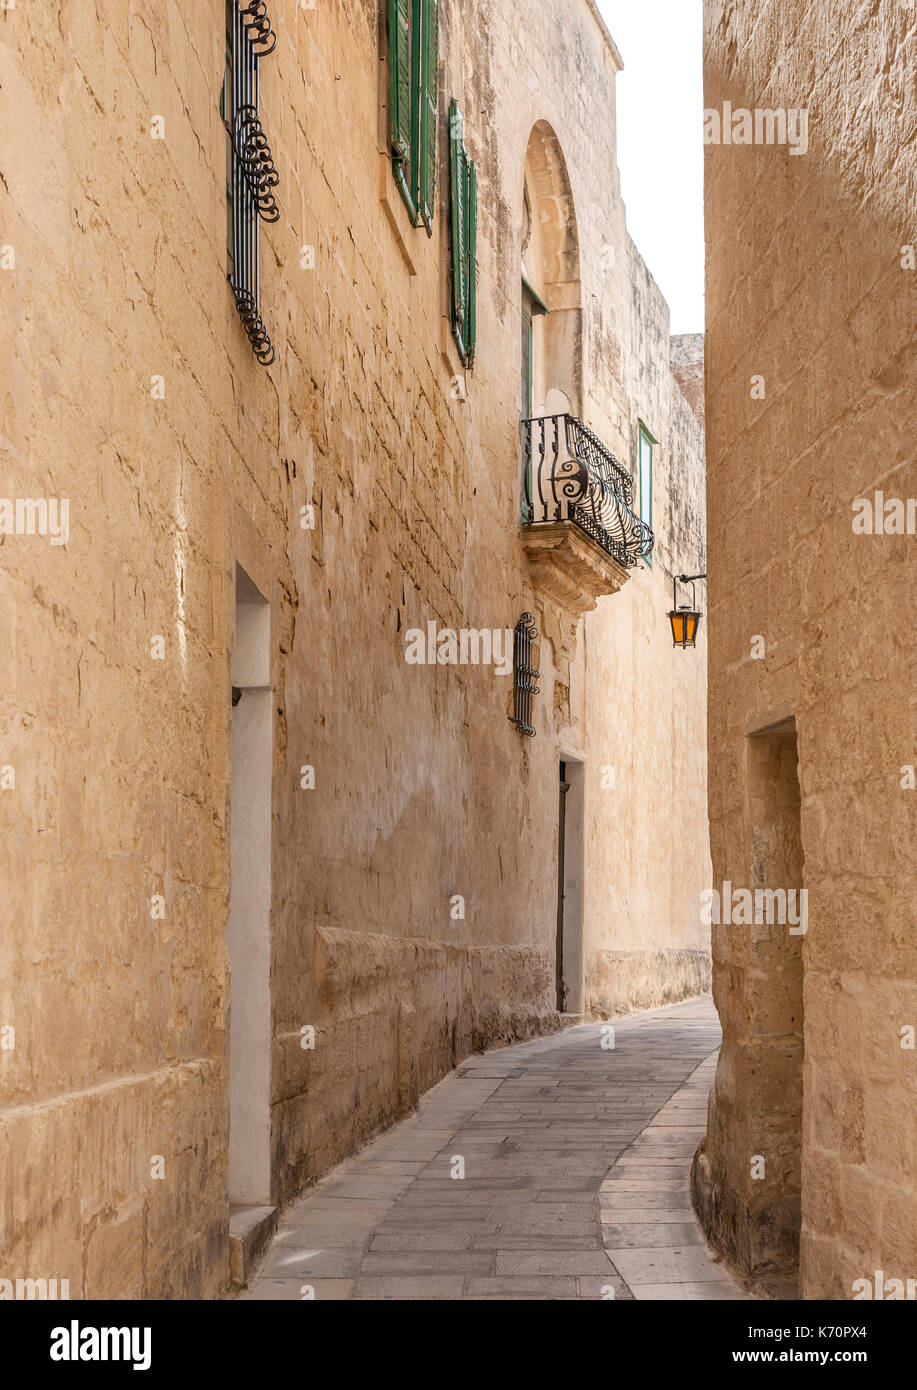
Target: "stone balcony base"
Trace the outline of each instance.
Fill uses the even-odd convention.
[[[524,526],[522,530],[522,542],[535,587],[571,613],[582,614],[594,610],[599,597],[618,592],[629,578],[629,571],[615,560],[573,522],[561,521]]]

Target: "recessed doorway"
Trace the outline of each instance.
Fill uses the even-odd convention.
[[[270,606],[245,571],[236,566],[235,639],[232,658],[232,750],[230,828],[231,867],[230,908],[227,932],[231,973],[229,1185],[230,1205],[267,1205],[270,1201],[270,967],[272,700],[270,681]]]
[[[558,856],[557,869],[557,918],[555,948],[555,1004],[558,1012],[579,1015],[583,1009],[583,919],[584,803],[585,769],[581,762],[565,756],[559,763]]]

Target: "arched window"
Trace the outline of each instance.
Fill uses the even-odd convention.
[[[574,205],[567,168],[556,135],[548,123],[541,120],[533,128],[526,152],[521,237],[521,412],[523,418],[566,413],[580,414],[582,397],[582,317],[578,237]]]

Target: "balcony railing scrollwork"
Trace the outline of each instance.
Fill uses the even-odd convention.
[[[524,420],[522,424],[524,468],[523,519],[530,526],[562,522],[572,522],[623,568],[630,568],[652,552],[655,537],[651,529],[633,510],[634,479],[599,438],[582,421],[568,413]]]

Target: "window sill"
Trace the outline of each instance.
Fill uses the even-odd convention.
[[[417,276],[417,268],[410,249],[411,238],[417,234],[417,229],[413,226],[393,173],[391,159],[388,153],[380,153],[380,200],[392,230],[400,252],[410,275]]]
[[[462,363],[453,331],[451,315],[447,313],[440,316],[440,328],[441,338],[440,343],[441,357],[448,371],[452,382],[462,381],[462,392],[453,398],[462,403],[466,402],[469,392],[468,382],[469,370]]]

